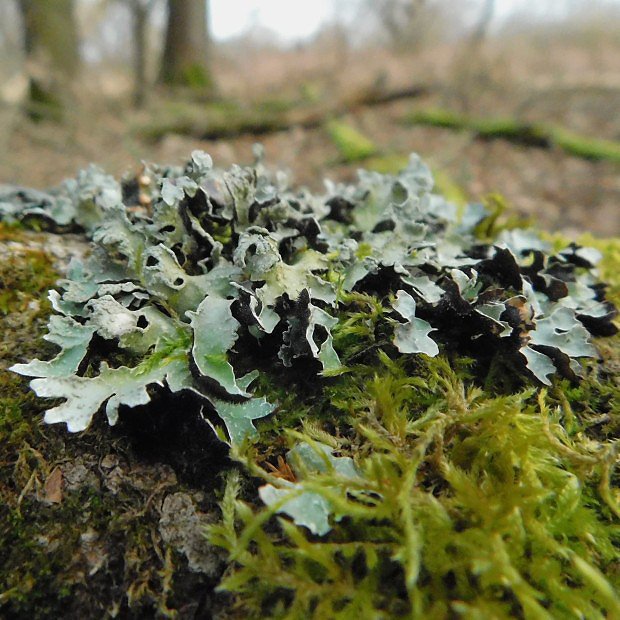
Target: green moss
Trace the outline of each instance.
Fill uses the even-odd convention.
[[[289,122],[286,110],[289,104],[285,102],[271,100],[253,105],[242,105],[238,102],[230,100],[221,100],[201,105],[184,101],[172,101],[166,102],[153,111],[152,118],[148,123],[138,126],[135,130],[143,137],[149,140],[157,140],[169,134],[191,135],[205,139],[218,139],[236,136],[243,133],[259,135],[287,128]]]
[[[559,128],[555,128],[551,130],[551,135],[554,142],[558,147],[567,153],[583,159],[609,161],[615,163],[620,163],[620,143],[616,141],[596,139],[581,136],[565,129]]]
[[[334,120],[327,124],[327,130],[332,141],[336,147],[342,160],[348,163],[352,163],[364,160],[376,154],[377,148],[375,144],[358,130],[343,121]]]
[[[389,154],[371,157],[365,160],[364,165],[366,169],[385,174],[395,174],[402,170],[407,166],[409,158],[404,155],[392,153],[393,154]]]
[[[484,198],[484,204],[490,214],[480,221],[475,228],[475,234],[477,238],[488,243],[497,238],[500,233],[505,230],[511,230],[517,228],[528,228],[532,226],[532,221],[528,218],[523,218],[512,214],[508,204],[503,196],[499,194],[490,194]]]
[[[413,112],[405,120],[410,124],[431,126],[463,131],[470,131],[480,139],[503,139],[528,146],[537,146],[547,148],[554,146],[573,156],[591,160],[599,160],[620,163],[620,143],[615,141],[595,139],[579,135],[564,128],[547,125],[525,123],[511,118],[479,119],[457,114],[442,108]]]
[[[323,85],[318,82],[302,82],[299,88],[300,96],[301,100],[307,103],[315,104],[321,102],[325,96]]]
[[[410,124],[431,126],[457,130],[471,131],[481,139],[504,139],[509,141],[532,146],[549,146],[550,137],[549,130],[543,127],[520,122],[514,119],[506,118],[484,118],[478,119],[441,109],[433,109],[415,112],[406,118]]]
[[[63,118],[63,104],[58,93],[53,92],[51,88],[46,86],[38,80],[31,78],[29,86],[29,98],[27,104],[27,112],[30,118],[35,122],[48,121],[60,122]]]
[[[64,494],[62,503],[52,506],[44,504],[29,495],[18,504],[2,507],[2,526],[0,530],[0,554],[2,561],[0,572],[0,603],[7,614],[16,618],[84,617],[84,615],[102,617],[116,606],[128,618],[154,614],[159,607],[159,617],[172,617],[175,613],[167,608],[171,593],[165,584],[166,571],[174,573],[176,559],[160,560],[153,546],[153,517],[149,509],[143,509],[144,498],[125,489],[117,496],[92,488],[83,488]],[[90,562],[96,563],[100,554],[105,554],[106,563],[89,574]],[[88,558],[87,539],[93,536],[96,544]],[[40,469],[32,472],[42,478],[46,472]],[[50,446],[39,441],[39,448],[50,450]]]
[[[458,115],[443,109],[428,109],[430,110],[418,111],[407,117],[407,121],[413,124],[427,125],[453,129],[462,129],[464,124],[464,118]]]
[[[199,90],[212,90],[214,87],[214,81],[209,71],[201,64],[196,63],[185,67],[182,72],[181,84],[187,86],[192,89]]]
[[[44,321],[49,310],[42,298],[56,278],[49,257],[42,252],[23,250],[4,257],[0,264],[0,365],[0,458],[0,487],[2,498],[0,510],[0,547],[2,557],[0,563],[0,603],[7,609],[18,610],[34,599],[45,608],[45,604],[39,597],[39,591],[48,592],[47,588],[38,590],[41,579],[52,579],[55,568],[30,530],[28,502],[23,493],[43,476],[47,463],[39,451],[34,448],[44,442],[37,418],[42,411],[22,379],[4,370],[9,362],[14,361],[17,350],[26,357],[40,352]],[[2,235],[4,239],[11,238],[10,231],[3,226]],[[19,562],[14,561],[15,556],[19,556]]]
[[[28,250],[23,252],[15,252],[3,259],[0,268],[0,313],[4,315],[10,312],[21,312],[25,311],[29,303],[36,300],[51,288],[57,279],[57,275],[51,265],[49,257],[44,252]]]
[[[276,429],[274,420],[262,424],[261,442],[236,455],[253,475],[266,481],[292,474],[283,452],[298,441],[320,441],[355,459],[362,478],[354,481],[331,474],[317,474],[299,483],[305,491],[319,494],[333,506],[332,532],[319,538],[267,508],[241,500],[249,494],[238,474],[231,475],[222,503],[222,521],[210,529],[211,540],[228,551],[232,565],[220,588],[236,595],[236,611],[247,618],[570,618],[609,618],[620,614],[617,546],[620,542],[620,508],[613,490],[616,485],[614,438],[618,436],[620,412],[620,340],[617,336],[597,341],[603,360],[586,364],[580,383],[557,380],[549,390],[534,388],[507,390],[497,381],[486,382],[486,388],[469,360],[440,358],[394,361],[376,349],[383,308],[372,298],[359,296],[333,330],[335,344],[348,368],[348,373],[324,383],[321,396],[309,401],[288,391],[276,418],[286,421]],[[592,241],[606,253],[600,271],[611,279],[612,291],[619,285],[620,261],[618,241]]]
[[[4,451],[19,450],[30,432],[32,421],[22,414],[33,409],[39,412],[40,408],[35,405],[33,394],[25,389],[25,382],[19,377],[5,370],[19,355],[26,359],[45,351],[48,347],[42,339],[50,309],[46,296],[58,277],[53,267],[50,257],[42,251],[25,249],[14,249],[0,260],[0,445]],[[0,230],[0,239],[23,242],[27,237],[18,229],[13,229],[2,226]]]
[[[354,431],[330,436],[341,452],[353,455],[364,479],[358,483],[322,475],[301,484],[329,500],[340,518],[329,537],[320,541],[284,519],[274,520],[275,532],[270,535],[271,510],[257,510],[238,500],[233,483],[223,504],[224,522],[210,531],[213,540],[228,549],[236,566],[221,587],[238,594],[246,617],[385,617],[443,618],[453,614],[460,617],[568,617],[575,612],[589,618],[601,618],[620,613],[620,605],[613,588],[620,584],[611,570],[620,533],[613,521],[605,471],[611,445],[597,452],[563,429],[561,412],[550,406],[545,392],[535,395],[533,390],[492,399],[457,376],[445,361],[439,360],[415,378],[391,362],[376,370],[375,377],[344,382],[333,389],[334,403]],[[308,427],[307,438],[326,439]]]
[[[10,223],[4,222],[0,222],[0,242],[9,241],[22,241],[24,237],[23,232],[24,234],[25,228],[21,222],[16,221]]]
[[[268,98],[262,100],[257,104],[259,108],[266,112],[278,113],[283,114],[289,112],[295,108],[298,104],[295,100],[283,98]]]

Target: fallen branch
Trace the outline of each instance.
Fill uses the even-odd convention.
[[[432,92],[433,87],[429,85],[418,85],[389,91],[370,89],[356,93],[331,105],[307,107],[295,106],[285,109],[270,102],[262,102],[249,106],[241,106],[235,103],[220,102],[207,106],[181,106],[174,103],[162,116],[138,128],[138,133],[150,140],[158,140],[171,133],[191,136],[206,140],[215,140],[247,135],[259,136],[299,127],[309,129],[320,127],[332,119],[354,111],[362,107],[383,105],[400,100],[422,97]]]
[[[438,109],[415,112],[406,117],[405,122],[412,125],[420,125],[438,127],[460,131],[470,131],[476,139],[485,140],[502,139],[519,145],[548,149],[557,148],[572,156],[595,161],[608,161],[620,164],[620,142],[585,137],[564,128],[521,122],[514,119],[476,119],[444,110]]]

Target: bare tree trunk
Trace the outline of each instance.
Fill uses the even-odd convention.
[[[39,55],[52,69],[65,76],[74,77],[79,67],[79,50],[76,20],[74,10],[74,0],[20,0],[19,4],[24,20],[25,44],[28,55]]]
[[[391,44],[395,49],[401,51],[414,49],[418,43],[415,39],[417,21],[421,12],[426,7],[426,0],[368,0],[368,8],[376,14],[388,36]]]
[[[18,4],[23,18],[24,42],[29,64],[31,114],[36,118],[40,116],[60,116],[62,111],[62,99],[71,81],[77,74],[80,64],[78,35],[74,9],[74,0],[19,0]]]
[[[148,18],[151,6],[143,3],[139,0],[134,0],[131,7],[132,13],[133,45],[134,92],[133,97],[135,107],[142,108],[145,102],[147,82],[146,73],[147,37]]]
[[[131,15],[132,39],[132,59],[133,81],[133,103],[136,108],[142,108],[145,104],[148,87],[147,70],[148,42],[148,31],[150,14],[158,0],[117,0],[127,7]]]
[[[472,42],[476,45],[480,44],[487,36],[490,25],[493,20],[495,14],[496,4],[496,0],[486,0],[479,20],[472,34],[471,38]]]
[[[174,86],[186,86],[203,91],[212,92],[214,87],[209,60],[210,44],[208,21],[208,0],[168,0],[168,20],[164,52],[162,62],[160,81],[164,84]]]

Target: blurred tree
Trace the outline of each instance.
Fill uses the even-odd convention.
[[[160,81],[164,84],[172,86],[187,86],[211,95],[215,89],[209,60],[210,54],[209,15],[209,0],[168,0],[168,18],[164,51],[161,70]]]
[[[134,105],[138,108],[142,108],[146,100],[147,86],[147,67],[148,27],[150,14],[158,0],[120,0],[130,8],[132,19],[132,41],[133,45],[132,54],[133,59],[134,91],[133,95]]]
[[[369,5],[378,17],[381,26],[386,32],[393,47],[398,50],[410,49],[417,45],[416,36],[417,32],[416,25],[422,11],[427,5],[426,0],[370,0]]]
[[[478,93],[482,90],[488,90],[493,87],[494,79],[492,68],[488,56],[484,53],[485,43],[491,25],[495,17],[496,9],[496,0],[479,0],[480,12],[472,30],[460,46],[456,48],[452,69],[451,92],[447,99],[452,100],[450,104],[465,112],[470,112],[473,104],[478,99]]]
[[[17,0],[23,19],[24,45],[28,59],[30,87],[30,97],[29,111],[34,118],[53,117],[58,118],[62,113],[64,95],[71,81],[77,74],[80,64],[78,32],[74,9],[74,0]]]
[[[471,40],[473,44],[477,45],[481,43],[487,36],[489,28],[494,18],[496,9],[496,0],[484,0],[480,16],[472,34]]]

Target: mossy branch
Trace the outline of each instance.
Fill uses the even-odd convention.
[[[259,136],[288,130],[295,127],[313,129],[328,124],[331,120],[352,112],[361,107],[383,105],[402,99],[412,99],[424,96],[431,92],[431,85],[415,85],[411,87],[395,90],[378,90],[373,88],[364,90],[330,104],[304,104],[267,100],[248,105],[242,105],[233,101],[222,101],[203,106],[172,103],[167,106],[156,115],[155,119],[137,128],[137,133],[150,140],[158,140],[171,133],[191,136],[201,139],[212,140],[247,135]]]
[[[459,131],[470,131],[476,139],[485,140],[502,139],[515,144],[546,149],[556,148],[568,154],[579,158],[596,161],[608,161],[620,165],[620,142],[609,140],[595,139],[577,134],[567,129],[550,125],[522,122],[516,119],[502,118],[481,119],[462,115],[443,109],[416,111],[405,118],[406,124],[437,127]]]

